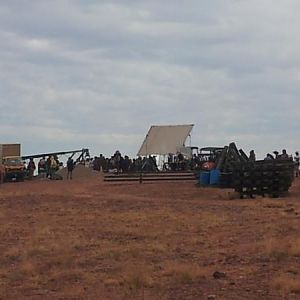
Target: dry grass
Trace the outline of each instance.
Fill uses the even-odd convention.
[[[164,268],[163,275],[164,276],[168,277],[169,279],[170,280],[176,284],[188,284],[200,282],[206,279],[212,275],[212,268],[202,267],[196,264],[194,264],[188,263],[190,264],[182,263],[170,262],[166,264]]]
[[[295,276],[291,277],[290,275],[282,274],[274,279],[272,283],[273,286],[278,290],[282,291],[286,293],[293,293],[300,294],[300,276]]]
[[[136,272],[131,272],[127,273],[125,278],[124,281],[124,282],[129,289],[138,291],[139,290],[146,287],[150,287],[151,286],[153,281],[152,281],[150,277],[146,276],[142,271],[138,271]]]
[[[25,288],[27,293],[34,289],[51,292],[51,297],[55,299],[66,297],[95,299],[201,299],[209,294],[215,294],[221,299],[231,299],[233,294],[245,298],[260,299],[254,291],[270,289],[270,293],[277,294],[279,289],[283,293],[298,290],[295,281],[297,273],[292,276],[280,276],[270,286],[268,270],[296,267],[300,254],[300,240],[296,237],[299,232],[298,219],[292,219],[292,214],[281,214],[286,206],[283,200],[278,204],[270,200],[265,200],[259,203],[242,200],[231,201],[212,195],[215,191],[210,189],[200,189],[191,184],[181,186],[177,184],[112,186],[104,185],[96,181],[86,187],[80,183],[66,182],[44,182],[45,187],[41,187],[35,183],[30,183],[29,192],[20,190],[14,191],[7,189],[0,211],[0,250],[2,254],[0,260],[0,298],[22,299]],[[216,280],[211,276],[215,270],[225,272],[235,284],[229,287],[229,280]],[[244,290],[250,283],[251,293]],[[262,260],[268,256],[265,262],[266,266],[262,267]],[[37,193],[30,187],[38,189]],[[286,289],[284,281],[288,282]],[[34,198],[27,201],[29,196]]]
[[[7,277],[7,279],[11,282],[9,283],[14,283],[18,281],[22,281],[26,278],[27,278],[29,274],[28,274],[24,271],[20,269],[19,269],[8,273],[6,277]]]
[[[20,258],[22,254],[22,252],[20,248],[16,246],[13,246],[6,249],[2,255],[1,260],[2,258],[2,263],[6,262],[5,261],[9,263],[17,262]]]
[[[265,208],[270,208],[274,209],[281,208],[285,208],[286,206],[287,205],[283,202],[276,202],[269,200],[265,200],[261,202],[262,207]]]
[[[291,241],[290,242],[290,254],[297,257],[300,257],[300,238],[296,238],[298,239],[295,239]]]
[[[300,240],[299,238],[289,237],[285,237],[287,238],[279,239],[268,239],[264,244],[264,251],[272,258],[278,261],[278,262],[283,261],[287,259],[292,256],[293,257],[299,257],[300,255]]]

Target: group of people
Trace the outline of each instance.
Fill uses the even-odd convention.
[[[286,150],[284,149],[283,148],[282,153],[280,153],[277,151],[273,151],[273,155],[269,153],[267,153],[266,157],[263,159],[265,160],[282,159],[288,159],[292,157],[288,155]],[[298,153],[297,151],[296,153]]]
[[[54,174],[59,168],[63,164],[59,161],[57,156],[50,156],[46,159],[45,155],[39,160],[38,165],[38,173],[40,176],[44,176],[47,178],[52,178]],[[33,158],[30,158],[26,168],[29,180],[30,179],[32,179],[35,171],[36,169],[36,165]]]
[[[109,172],[142,172],[140,171],[149,172],[154,172],[158,171],[157,161],[155,156],[141,157],[133,158],[133,159],[126,155],[124,156],[117,150],[109,159],[102,154],[93,158],[87,158],[85,161],[79,162],[96,171]],[[167,170],[179,170],[192,169],[198,166],[202,160],[200,156],[195,155],[189,160],[184,157],[180,152],[175,155],[171,154],[168,155],[168,159],[164,166]],[[46,160],[45,156],[39,160],[37,168],[38,168],[38,174],[52,179],[55,172],[64,165],[59,161],[57,156],[49,156]],[[277,151],[273,151],[273,155],[269,152],[263,160],[288,159],[293,158],[295,166],[295,175],[296,177],[300,176],[299,166],[300,164],[300,158],[298,150],[293,157],[287,154],[287,150],[283,149],[281,154]],[[72,174],[76,164],[71,157],[69,157],[66,164],[67,172],[67,179],[72,179]],[[36,166],[33,158],[30,158],[26,168],[29,178],[32,178],[36,169]],[[254,161],[256,160],[255,154],[253,150],[250,150],[249,160]]]
[[[167,162],[165,162],[163,166],[163,170],[170,171],[183,171],[189,169],[187,168],[191,168],[191,163],[192,159],[190,160],[186,159],[182,153],[181,152],[177,152],[176,155],[172,153],[169,153],[167,158]]]
[[[268,153],[264,159],[266,160],[283,159],[293,159],[295,168],[295,177],[299,177],[300,173],[299,167],[300,165],[300,158],[299,153],[297,150],[294,155],[295,156],[290,155],[289,156],[287,152],[284,148],[282,151],[282,153],[280,153],[277,151],[273,151],[273,155],[269,153]]]
[[[140,157],[132,159],[127,155],[123,156],[118,150],[109,158],[107,158],[102,154],[93,158],[87,159],[85,162],[85,166],[91,168],[96,171],[111,172],[131,172],[152,171],[158,171],[158,169],[155,156],[144,157],[144,158]]]

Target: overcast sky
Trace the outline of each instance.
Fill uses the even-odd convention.
[[[138,0],[100,1],[95,0],[0,0],[0,143],[21,142],[23,154],[28,154],[88,147],[94,156],[103,153],[108,156],[117,149],[132,156],[136,154],[150,126],[161,124],[195,124],[192,134],[192,144],[199,146],[222,146],[234,141],[247,152],[253,148],[261,158],[267,152],[286,148],[290,153],[299,150],[300,70],[300,58],[299,19],[300,0]]]

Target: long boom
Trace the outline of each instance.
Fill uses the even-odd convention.
[[[32,158],[34,159],[39,158],[50,156],[55,156],[59,155],[72,154],[72,158],[76,153],[81,153],[80,157],[84,156],[89,156],[89,149],[84,148],[80,150],[63,151],[57,152],[46,153],[30,155],[22,156],[23,161],[24,160]]]

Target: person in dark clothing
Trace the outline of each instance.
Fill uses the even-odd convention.
[[[294,158],[295,170],[295,176],[298,177],[299,177],[299,172],[300,158],[298,150],[297,152],[296,150]]]
[[[250,153],[249,157],[249,161],[255,162],[256,160],[256,156],[254,150],[251,150]]]
[[[71,179],[72,181],[72,173],[74,169],[74,162],[72,158],[70,157],[69,156],[67,163],[67,179]]]
[[[156,160],[156,156],[149,156],[149,158],[151,162],[152,170],[150,170],[154,172],[158,171],[157,163]]]
[[[289,157],[289,156],[284,148],[282,151],[282,154],[280,156],[281,159],[288,159]]]
[[[139,156],[136,160],[135,162],[136,170],[134,170],[139,172],[142,171],[143,163],[144,163],[141,157]]]
[[[115,167],[117,170],[117,172],[119,172],[121,168],[120,169],[121,165],[121,160],[123,159],[121,154],[119,150],[118,150],[114,153],[113,158],[115,166]]]
[[[130,169],[131,161],[127,155],[125,155],[124,160],[123,158],[120,162],[121,164],[121,169],[123,173],[124,171],[126,174],[129,170]]]
[[[98,171],[100,171],[101,167],[100,165],[100,161],[99,157],[95,156],[93,160],[93,170]]]
[[[34,174],[34,172],[36,168],[35,162],[34,162],[33,158],[30,158],[30,160],[27,167],[28,171],[29,179],[32,179]]]
[[[274,158],[269,152],[264,159],[265,160],[274,160]]]
[[[102,155],[104,154],[100,154],[99,158],[100,170],[101,171],[103,172],[106,168],[106,163],[105,159],[106,160],[104,156]]]
[[[44,156],[39,160],[38,165],[38,173],[39,175],[47,173],[46,172],[46,163],[45,156]]]
[[[275,155],[275,159],[278,159],[279,157],[279,152],[277,151],[273,151],[274,155]]]
[[[46,178],[49,178],[50,176],[50,174],[51,160],[49,155],[46,161]]]

